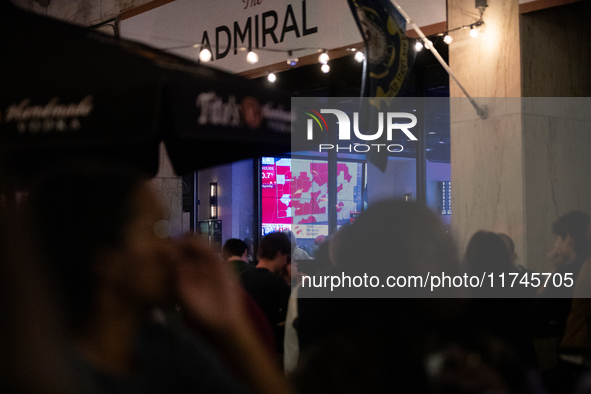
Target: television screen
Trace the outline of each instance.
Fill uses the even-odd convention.
[[[291,229],[292,218],[291,205],[291,159],[285,158],[263,157],[261,170],[262,204],[262,234],[265,235],[272,232]]]
[[[269,157],[262,157],[261,181],[262,187],[262,232],[264,236],[271,232],[289,229],[293,231],[297,238],[313,239],[320,235],[328,235],[328,164],[327,160],[296,159]],[[342,225],[349,222],[362,208],[363,200],[363,163],[355,162],[337,162],[337,205],[336,209],[337,225]]]

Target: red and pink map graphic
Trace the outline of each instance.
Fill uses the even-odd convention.
[[[328,223],[328,163],[317,161],[301,159],[281,159],[273,165],[262,165],[263,207],[263,223],[294,224]],[[345,214],[344,209],[348,205],[347,201],[354,201],[354,187],[357,183],[356,163],[337,163],[337,212],[340,216]]]

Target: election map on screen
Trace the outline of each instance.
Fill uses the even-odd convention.
[[[263,234],[286,229],[291,229],[298,238],[314,238],[319,235],[328,235],[328,161],[319,160],[264,157],[262,161],[262,214]],[[361,205],[362,193],[362,163],[348,162],[338,162],[337,167],[337,220],[339,224],[349,221],[350,213],[358,211]]]

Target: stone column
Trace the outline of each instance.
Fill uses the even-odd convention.
[[[451,160],[452,204],[451,228],[458,245],[460,255],[463,256],[468,241],[475,232],[482,229],[508,233],[514,240],[518,256],[524,257],[524,197],[523,182],[522,115],[518,99],[508,100],[482,99],[482,97],[519,97],[521,93],[519,26],[518,0],[491,0],[484,16],[486,31],[477,38],[470,37],[468,28],[451,33],[454,40],[449,49],[450,66],[459,80],[480,105],[488,105],[488,118],[484,120],[479,118],[467,100],[454,98],[464,96],[455,83],[450,80]],[[473,0],[449,0],[448,5],[448,28],[451,29],[472,23],[480,17]]]
[[[514,240],[520,263],[539,272],[549,270],[545,256],[552,245],[551,224],[561,215],[577,208],[591,213],[591,99],[581,97],[591,95],[591,79],[588,72],[591,62],[591,44],[585,39],[591,7],[586,1],[520,15],[517,0],[491,0],[484,14],[486,31],[474,40],[466,29],[455,32],[450,49],[450,66],[467,90],[479,103],[488,105],[489,115],[486,120],[479,119],[466,100],[452,98],[464,96],[452,80],[450,84],[451,108],[452,230],[462,255],[472,234],[481,229],[508,233]],[[474,22],[479,17],[473,0],[449,0],[448,5],[449,29]],[[518,99],[522,96],[539,97],[530,99]]]
[[[560,216],[574,209],[579,209],[591,214],[591,98],[585,96],[591,96],[591,42],[588,38],[588,28],[591,17],[591,3],[584,1],[521,15],[520,19],[522,74],[522,97],[537,97],[522,101],[523,125],[522,137],[523,141],[525,229],[528,265],[535,270],[544,271],[548,269],[545,256],[555,239],[550,230],[553,222]]]

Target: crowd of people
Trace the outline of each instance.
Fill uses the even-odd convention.
[[[552,273],[572,275],[572,287],[548,283],[490,297],[485,288],[470,289],[467,295],[450,286],[444,297],[430,298],[414,293],[402,298],[326,297],[301,284],[301,275],[378,274],[419,276],[442,271],[454,275],[509,274],[536,275],[520,265],[511,236],[482,230],[473,235],[462,259],[437,216],[420,204],[393,200],[372,204],[354,223],[319,241],[311,261],[291,232],[274,232],[262,238],[254,254],[249,243],[236,239],[226,240],[221,257],[214,254],[198,235],[188,234],[181,238],[171,237],[162,206],[148,179],[132,169],[111,163],[82,162],[45,173],[15,210],[3,206],[0,227],[1,275],[5,321],[2,330],[0,393],[188,393],[192,392],[317,393],[561,393],[591,394],[591,229],[589,215],[579,210],[564,214],[549,229],[556,237],[555,245],[549,245]],[[540,346],[547,337],[555,340],[555,346]]]

